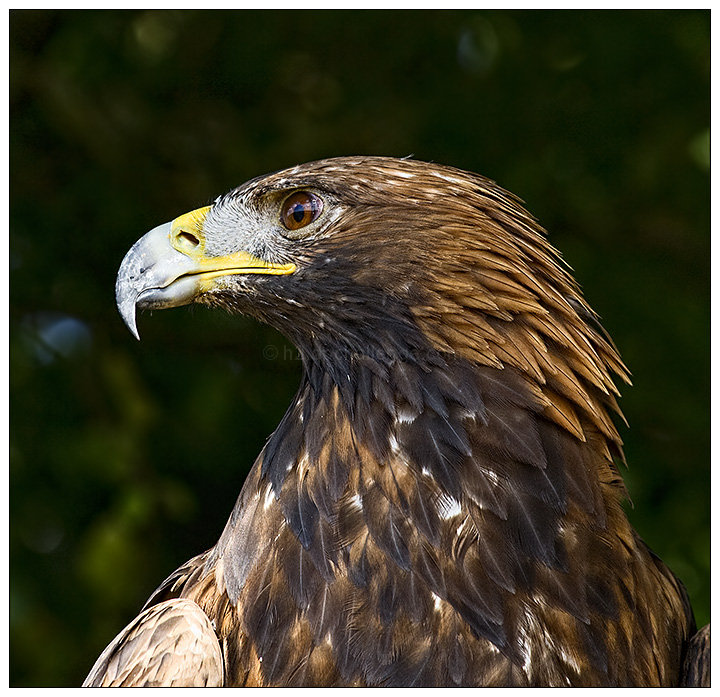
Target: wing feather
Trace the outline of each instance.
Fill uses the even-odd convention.
[[[196,603],[185,599],[171,599],[148,608],[121,631],[100,656],[82,686],[87,687],[205,687],[222,686],[224,682],[223,658],[218,639],[208,617]]]

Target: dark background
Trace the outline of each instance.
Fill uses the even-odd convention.
[[[349,154],[412,155],[483,173],[522,197],[574,269],[590,303],[601,314],[634,376],[621,403],[631,427],[622,429],[630,469],[624,472],[634,504],[628,513],[642,536],[685,582],[701,624],[709,619],[710,444],[709,195],[710,16],[708,12],[409,12],[12,11],[10,15],[11,197],[10,272],[10,535],[11,685],[71,685],[80,683],[102,648],[137,611],[154,587],[181,562],[215,544],[251,463],[283,413],[298,383],[300,366],[292,348],[268,327],[200,308],[172,310],[140,318],[141,344],[123,326],[113,304],[115,273],[125,252],[140,235],[256,175],[312,159]]]

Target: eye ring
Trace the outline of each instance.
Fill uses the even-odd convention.
[[[323,208],[323,201],[315,194],[305,191],[299,191],[292,194],[286,198],[281,207],[280,216],[281,222],[285,228],[291,231],[297,230],[306,226],[315,221],[321,215]]]

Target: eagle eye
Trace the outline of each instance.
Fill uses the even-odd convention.
[[[291,194],[283,203],[281,209],[281,221],[285,228],[292,231],[306,226],[315,221],[321,213],[323,208],[323,201],[317,196],[308,192],[301,191]]]

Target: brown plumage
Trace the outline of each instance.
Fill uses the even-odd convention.
[[[375,685],[678,685],[695,624],[683,586],[635,534],[622,509],[621,442],[611,414],[619,415],[613,375],[628,376],[618,354],[536,222],[512,196],[482,177],[439,165],[386,158],[357,157],[319,161],[250,181],[204,208],[153,231],[135,245],[121,266],[117,289],[119,309],[134,332],[136,307],[166,307],[197,301],[251,315],[282,330],[301,350],[305,371],[295,399],[255,463],[218,545],[174,572],[151,597],[144,610],[103,653],[85,684]]]

